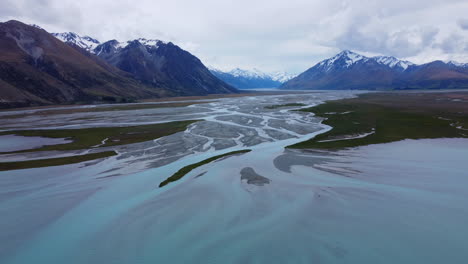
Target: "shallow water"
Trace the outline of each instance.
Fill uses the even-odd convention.
[[[0,263],[393,263],[462,263],[468,258],[468,229],[464,227],[468,217],[468,162],[468,140],[457,139],[413,140],[363,147],[334,153],[285,151],[284,147],[329,129],[311,115],[279,109],[266,111],[260,106],[301,100],[312,105],[330,97],[345,97],[353,94],[328,93],[310,95],[224,100],[220,103],[189,107],[206,120],[191,127],[183,133],[158,140],[151,144],[137,144],[121,151],[119,156],[102,162],[6,172],[0,172]],[[158,189],[159,183],[182,167],[218,154],[251,147],[252,152],[223,159],[195,169],[179,181]],[[184,145],[171,153],[175,159],[157,164],[153,160],[170,153],[162,150],[174,145]],[[264,184],[249,184],[243,176],[247,170]],[[154,149],[154,153],[137,156],[140,147]],[[39,120],[38,123],[51,122],[60,125],[61,120]],[[151,116],[162,116],[162,112],[151,110]],[[122,119],[125,113],[115,115]]]
[[[37,148],[48,145],[64,144],[70,142],[69,140],[58,138],[30,137],[26,137],[14,135],[0,135],[0,152],[9,152],[23,150],[28,149]]]

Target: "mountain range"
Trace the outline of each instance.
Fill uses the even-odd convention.
[[[168,96],[169,92],[162,89],[151,89],[142,85],[128,74],[112,66],[95,56],[76,47],[65,44],[44,30],[37,27],[30,26],[17,21],[0,22],[0,106],[4,107],[62,103],[67,102],[86,102],[108,98],[139,98]]]
[[[265,73],[257,69],[250,70],[246,70],[238,68],[234,69],[230,71],[223,71],[213,68],[209,68],[212,74],[227,83],[239,89],[266,88],[276,88],[280,86],[285,82],[293,78],[294,75],[283,72]]]
[[[120,42],[116,40],[112,40],[102,43],[93,38],[86,36],[82,36],[69,32],[67,33],[53,33],[53,35],[67,43],[76,45],[97,56],[112,65],[122,70],[131,74],[136,79],[148,86],[165,88],[178,95],[202,95],[220,93],[228,93],[237,92],[234,88],[221,81],[210,73],[200,60],[188,52],[170,42],[158,40],[141,38],[124,42]]]
[[[347,89],[380,90],[423,89],[459,89],[468,88],[468,64],[452,62],[435,61],[428,63],[419,65],[389,56],[367,57],[351,51],[345,50],[333,57],[322,61],[307,70],[296,77],[284,83],[280,88],[283,89],[328,89],[332,90]]]
[[[57,33],[51,34],[36,25],[32,26],[13,20],[0,24],[0,107],[11,107],[36,105],[102,101],[125,102],[139,99],[186,95],[201,95],[221,93],[236,93],[236,89],[215,77],[203,64],[199,59],[171,42],[141,39],[124,42],[113,40],[102,43],[91,37],[82,37],[74,33]]]
[[[140,99],[179,96],[236,93],[239,89],[260,88],[301,89],[362,89],[371,90],[468,88],[468,64],[464,63],[436,61],[419,65],[389,56],[368,57],[346,50],[333,57],[320,62],[294,78],[290,74],[278,72],[270,74],[255,70],[243,70],[238,68],[227,72],[207,68],[198,58],[171,42],[142,38],[121,42],[114,40],[103,42],[89,36],[81,36],[72,32],[60,33],[49,33],[37,25],[27,25],[18,21],[11,20],[0,24],[0,107],[13,107],[52,104],[102,102],[130,102]]]

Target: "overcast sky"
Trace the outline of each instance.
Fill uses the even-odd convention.
[[[126,40],[142,37],[171,41],[199,57],[205,64],[226,70],[237,67],[246,68],[256,68],[266,71],[281,70],[299,74],[321,60],[331,56],[343,49],[347,49],[369,55],[380,54],[391,55],[418,63],[422,63],[437,59],[468,62],[468,0],[371,0],[367,1],[331,0],[234,0],[228,1],[216,0],[34,0],[0,0],[0,21],[13,19],[37,24],[50,32],[70,31],[94,37],[101,41],[113,39]]]

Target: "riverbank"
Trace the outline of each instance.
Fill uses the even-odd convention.
[[[129,110],[153,108],[166,107],[179,107],[186,106],[199,103],[206,103],[206,101],[227,98],[234,98],[250,96],[262,96],[291,94],[291,92],[289,91],[274,90],[262,91],[255,90],[255,91],[242,90],[242,93],[230,94],[214,94],[199,96],[187,96],[169,97],[148,99],[144,99],[133,102],[125,103],[107,103],[85,104],[74,104],[52,105],[46,105],[23,107],[0,109],[0,113],[18,111],[34,111],[34,113],[45,113],[40,111],[42,110],[55,111],[56,115],[60,111],[65,111],[64,114],[71,113],[75,111],[80,112],[96,112],[122,110]],[[307,93],[307,91],[296,91],[292,93]],[[74,109],[74,111],[69,111]]]
[[[22,141],[24,137],[34,138],[40,142],[46,139],[64,139],[64,143],[60,143],[47,145],[7,152],[0,152],[0,155],[5,154],[16,154],[23,153],[60,151],[64,153],[72,151],[84,151],[95,150],[99,148],[113,147],[143,142],[153,140],[180,132],[185,131],[187,127],[200,120],[189,120],[148,125],[121,127],[105,127],[78,129],[26,130],[0,132],[0,136],[5,135],[17,135],[10,140]],[[107,151],[101,152],[61,157],[54,157],[26,160],[6,162],[0,162],[0,171],[5,170],[10,170],[56,166],[78,163],[86,161],[95,160],[117,155],[116,151],[107,149]]]
[[[436,138],[468,138],[468,92],[411,93],[405,92],[393,92],[391,93],[376,93],[362,94],[355,98],[332,101],[314,107],[298,110],[305,112],[310,112],[325,119],[323,123],[332,127],[332,130],[306,141],[289,146],[291,148],[337,149],[361,146],[372,144],[385,143],[409,139]]]

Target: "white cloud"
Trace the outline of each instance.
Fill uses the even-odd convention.
[[[468,19],[459,19],[457,22],[460,28],[464,30],[468,30]]]
[[[137,1],[91,0],[72,1],[62,0],[2,0],[0,20],[16,19],[29,23],[35,23],[51,31],[71,31],[92,36],[102,40],[116,39],[125,40],[139,37],[156,38],[172,41],[191,52],[207,64],[226,69],[235,67],[258,68],[268,71],[277,70],[301,72],[319,61],[343,49],[349,49],[368,54],[386,54],[414,60],[419,63],[433,58],[462,60],[466,58],[466,45],[468,37],[468,22],[465,18],[468,5],[467,0],[434,0],[418,1],[396,0],[389,1],[383,0],[354,1],[348,0],[288,0],[239,0],[235,1],[201,0],[197,1],[187,0],[141,0]]]

